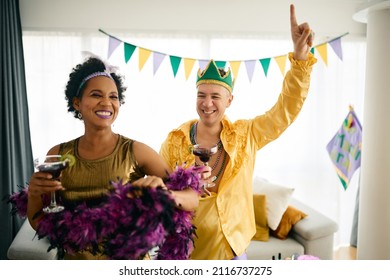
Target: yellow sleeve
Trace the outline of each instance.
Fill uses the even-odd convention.
[[[258,150],[268,143],[278,138],[285,130],[296,118],[301,110],[304,102],[308,94],[310,83],[310,76],[312,69],[312,65],[316,63],[316,58],[310,53],[307,61],[303,61],[295,60],[292,53],[289,53],[289,59],[291,63],[291,69],[287,72],[283,81],[282,90],[275,105],[263,115],[258,116],[253,120],[252,133],[255,138]]]
[[[170,157],[169,148],[169,135],[164,142],[162,144],[159,152],[160,154],[167,163],[172,169],[173,171],[176,166],[171,164],[173,163],[169,161],[173,160],[172,159],[172,157]]]

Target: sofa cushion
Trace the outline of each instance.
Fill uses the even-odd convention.
[[[292,198],[290,204],[304,212],[309,216],[302,220],[293,227],[292,231],[303,238],[307,240],[313,240],[322,238],[328,236],[332,234],[338,230],[338,224],[324,215],[320,212],[315,210],[311,207],[304,203]],[[321,257],[321,259],[327,259],[322,257]]]
[[[269,228],[273,230],[276,230],[281,220],[284,213],[289,205],[289,201],[294,189],[269,182],[262,178],[255,176],[253,182],[253,194],[263,194],[266,196],[267,214],[267,220]]]
[[[287,238],[290,231],[295,224],[304,218],[307,217],[307,214],[294,207],[290,205],[289,205],[287,209],[283,215],[281,220],[276,230],[271,230],[271,234],[276,237],[280,239],[285,239]]]
[[[266,195],[254,194],[253,197],[254,212],[255,216],[256,226],[256,232],[252,239],[254,240],[261,241],[268,241],[269,237],[269,228],[267,222],[266,198]]]

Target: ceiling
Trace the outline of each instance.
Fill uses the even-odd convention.
[[[354,14],[369,1],[361,0],[281,0],[276,1],[266,0],[242,0],[238,1],[220,0],[200,0],[196,1],[168,0],[163,1],[155,0],[115,0],[111,1],[101,0],[33,0],[19,0],[20,4],[22,26],[24,30],[68,30],[87,31],[103,29],[111,33],[120,31],[161,32],[181,32],[231,34],[245,34],[285,36],[289,34],[289,6],[292,2],[296,8],[296,15],[299,22],[308,21],[318,36],[336,36],[348,32],[353,37],[365,37],[366,25],[353,19]]]

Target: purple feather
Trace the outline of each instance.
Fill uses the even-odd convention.
[[[86,250],[95,255],[105,255],[111,259],[141,259],[145,257],[149,250],[157,246],[159,250],[157,259],[188,259],[193,247],[193,239],[195,235],[195,227],[191,224],[193,213],[177,209],[170,193],[161,188],[149,188],[133,187],[130,183],[124,184],[120,180],[112,183],[113,189],[108,195],[107,200],[97,207],[88,207],[84,202],[72,209],[68,208],[59,213],[44,215],[37,225],[37,234],[39,238],[47,237],[50,242],[49,250],[57,248],[62,258],[65,253],[70,254]],[[180,190],[191,188],[200,194],[202,184],[199,173],[203,170],[198,167],[187,168],[179,167],[170,174],[166,183],[168,190]],[[26,187],[9,196],[8,202],[12,204],[13,213],[25,217],[27,212],[28,188]]]

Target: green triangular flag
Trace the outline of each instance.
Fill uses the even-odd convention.
[[[224,69],[226,64],[226,61],[215,61],[215,65],[216,64],[218,68],[220,68]]]
[[[127,63],[130,59],[135,50],[136,46],[133,45],[125,42],[124,45],[124,50],[125,62]]]
[[[272,58],[264,58],[266,59],[261,59],[259,60],[262,66],[265,76],[267,77],[267,75],[271,59]]]
[[[181,57],[174,56],[170,56],[170,60],[173,72],[174,73],[174,77],[176,77],[177,72],[181,62]]]

